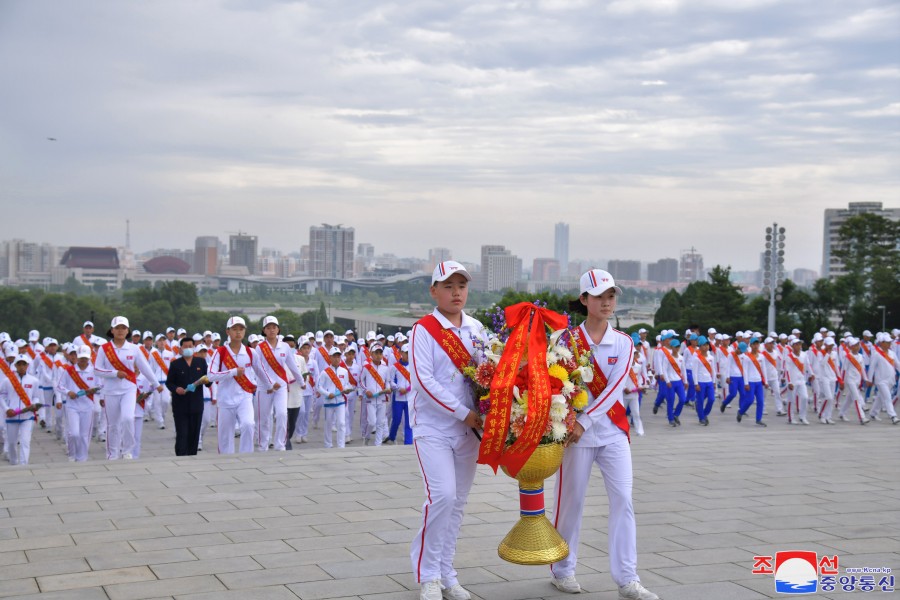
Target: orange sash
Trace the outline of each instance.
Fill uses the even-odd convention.
[[[13,374],[9,379],[12,386],[22,403],[26,408],[31,407],[31,402],[17,374]]]
[[[332,367],[328,367],[325,372],[329,377],[339,391],[343,392],[343,387],[337,375]]]
[[[125,366],[119,358],[112,343],[113,342],[108,342],[101,347],[106,357],[113,368],[126,374],[126,379],[131,383],[136,384],[137,377],[134,371],[132,371]]]
[[[865,380],[865,376],[863,368],[856,358],[845,348],[845,355],[850,363],[859,373],[862,379]]]
[[[394,364],[394,368],[409,382],[411,381],[410,375],[408,370],[398,361],[398,362]]]
[[[151,352],[152,356],[165,375],[168,375],[169,371],[169,367],[166,365],[164,360],[159,352]]]
[[[376,369],[373,364],[369,363],[365,365],[365,369],[370,373],[382,390],[386,390],[385,382]]]
[[[363,352],[365,356],[367,362],[371,362],[371,356],[369,348],[366,346],[362,346]]]
[[[139,346],[139,347],[146,360],[150,360],[150,352],[142,345]]]
[[[839,382],[842,382],[842,379],[834,363],[832,354],[828,354],[828,359],[827,361],[829,366],[835,374]]]
[[[776,359],[767,352],[765,351],[761,353],[772,366],[777,368],[777,366]]]
[[[635,372],[633,368],[629,369],[629,375],[632,382],[634,386],[635,392],[640,386]]]
[[[86,383],[75,368],[71,365],[63,365],[63,368],[67,373],[79,389],[86,391],[90,389]],[[93,402],[94,399],[93,394],[86,394]]]
[[[330,358],[327,351],[326,351],[324,347],[321,346],[317,348],[317,349],[324,359],[326,365],[330,364]]]
[[[753,354],[748,352],[747,355],[750,360],[754,365],[760,374],[763,385],[766,385],[766,381],[764,372],[761,365],[758,360]]]
[[[804,366],[802,362],[798,360],[796,356],[792,351],[789,355],[789,356],[797,369],[799,370],[801,374],[804,374]]]
[[[220,362],[229,370],[239,368],[227,345],[219,346],[219,351]],[[248,377],[245,375],[235,376],[234,379],[245,392],[252,394],[256,392],[256,386],[250,381]],[[248,349],[248,353],[250,357],[251,364],[252,366],[252,354],[250,354]]]
[[[676,359],[672,355],[670,351],[666,348],[663,348],[663,352],[668,361],[671,365],[680,379],[682,378],[682,373]]]
[[[471,360],[471,354],[457,335],[449,329],[444,329],[436,317],[432,314],[424,317],[418,321],[445,352],[456,367],[461,372],[468,365]]]
[[[352,386],[357,387],[358,383],[357,381],[350,371],[348,366],[343,359],[339,365],[347,370],[349,384],[350,382]]]
[[[741,374],[742,379],[744,377],[744,373],[742,364],[740,360],[740,354],[736,353],[732,355],[732,356]]]
[[[30,345],[26,345],[24,348],[32,360],[36,358],[36,354],[34,350]]]
[[[288,378],[285,368],[280,364],[278,362],[270,345],[267,340],[263,340],[258,346],[258,349],[262,352],[263,356],[275,374],[287,383]]]
[[[395,359],[395,360],[399,362],[401,358],[401,354],[399,350],[396,345],[392,347],[393,352]]]
[[[54,362],[45,354],[47,353],[41,353],[40,356],[45,365],[51,370],[54,366]]]
[[[16,373],[12,370],[8,364],[5,359],[0,359],[0,370],[7,378],[11,379],[16,376]]]
[[[871,346],[875,352],[876,351],[889,365],[893,366],[892,362],[888,355],[879,347],[875,345]]]
[[[869,348],[866,344],[862,344],[861,346],[863,350],[866,355],[871,356],[871,348]]]
[[[599,398],[602,393],[608,385],[608,379],[599,366],[594,355],[591,353],[591,366],[593,373],[593,378],[591,383],[587,384],[588,388],[595,399]],[[618,401],[608,410],[607,415],[614,424],[625,433],[630,443],[630,430],[629,423],[625,414],[625,409],[621,402]],[[575,331],[577,332],[577,342],[583,352],[590,352],[590,347],[583,326],[579,326]]]
[[[714,378],[713,370],[711,366],[702,352],[698,352],[697,355],[698,360],[701,362],[709,373],[711,378]]]

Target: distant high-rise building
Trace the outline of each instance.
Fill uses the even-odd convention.
[[[38,243],[26,242],[20,238],[0,243],[0,281],[12,284],[22,283],[26,281],[36,281],[32,275],[40,273],[45,273],[49,276],[52,269],[58,265],[60,255],[64,250],[47,243]]]
[[[648,280],[653,282],[662,283],[674,283],[678,281],[678,276],[679,260],[672,258],[658,260],[656,263],[648,263]]]
[[[818,278],[818,274],[815,270],[802,268],[798,268],[793,270],[793,275],[792,279],[795,284],[800,287],[812,287],[812,286]]]
[[[560,276],[560,266],[559,261],[554,258],[537,258],[533,260],[532,275],[532,281],[551,282],[559,281]]]
[[[354,277],[354,242],[355,232],[354,228],[345,228],[340,225],[335,226],[324,224],[322,226],[310,226],[310,276],[322,278],[347,279]]]
[[[554,248],[554,257],[560,265],[561,275],[567,275],[569,262],[569,225],[561,222],[555,225]]]
[[[448,260],[452,260],[452,254],[451,249],[439,247],[429,249],[428,254],[428,269],[432,270],[440,263]]]
[[[703,257],[693,247],[682,251],[679,266],[679,272],[678,281],[686,283],[701,281],[705,278],[704,274]]]
[[[641,278],[641,265],[640,261],[632,260],[610,260],[607,266],[607,270],[613,277],[617,281],[639,281]]]
[[[833,256],[833,252],[839,244],[840,237],[839,233],[842,225],[851,217],[866,213],[872,213],[896,221],[900,220],[900,208],[883,208],[882,202],[850,202],[847,209],[826,209],[824,215],[823,257],[822,272],[822,277],[832,279],[846,274],[845,266],[839,257]]]
[[[255,274],[257,265],[257,254],[258,240],[257,236],[251,236],[240,233],[230,236],[229,241],[229,266],[246,266],[250,274]]]
[[[370,259],[374,258],[375,252],[374,245],[369,243],[359,243],[357,249],[357,256]]]
[[[481,288],[486,291],[498,291],[508,288],[515,288],[517,283],[521,278],[522,264],[521,259],[514,255],[502,245],[483,245],[481,255]]]

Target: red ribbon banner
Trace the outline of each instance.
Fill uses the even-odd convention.
[[[490,409],[486,418],[478,462],[491,466],[495,473],[500,465],[505,466],[512,477],[516,475],[539,444],[546,430],[551,400],[551,387],[546,364],[547,326],[552,330],[564,329],[568,324],[567,318],[553,311],[525,302],[505,308],[506,324],[512,331],[498,365],[490,390]],[[510,447],[506,448],[513,397],[513,389],[526,349],[527,354],[528,410],[524,430]]]

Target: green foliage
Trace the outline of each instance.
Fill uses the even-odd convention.
[[[680,323],[682,310],[681,303],[681,296],[676,290],[672,289],[664,295],[661,301],[660,307],[654,316],[654,323],[658,329],[667,328],[662,326],[663,324],[676,323]]]

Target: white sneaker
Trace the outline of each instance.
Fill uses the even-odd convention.
[[[619,600],[659,600],[659,597],[655,594],[645,589],[639,581],[633,581],[626,585],[619,587]]]
[[[865,418],[863,419],[861,419],[860,422],[861,425],[865,425],[869,423],[870,421],[869,419]]]
[[[301,443],[307,443],[308,441],[308,440],[307,436],[301,436]]]
[[[843,415],[839,415],[839,420],[845,422],[849,420]]]
[[[458,583],[448,588],[444,588],[442,591],[443,598],[450,600],[471,600],[471,594]]]
[[[573,594],[577,593],[581,593],[582,590],[580,585],[577,581],[575,577],[571,575],[560,579],[554,578],[551,579],[551,583],[560,591]]]
[[[808,420],[804,418],[803,418],[799,421],[804,425],[808,425],[810,424]]]
[[[879,421],[883,420],[877,415],[873,413],[874,414],[870,414],[870,418],[873,420],[881,422]]]
[[[819,420],[821,424],[827,424],[827,419],[823,418],[820,418]]]
[[[131,460],[133,459],[133,455],[130,453],[124,453],[122,457],[125,460]]]
[[[420,595],[420,600],[442,600],[441,586],[439,581],[431,581],[421,584]]]

